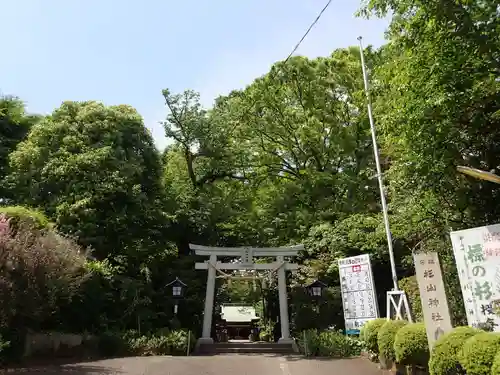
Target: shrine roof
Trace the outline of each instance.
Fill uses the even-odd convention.
[[[256,316],[255,308],[250,306],[241,306],[231,305],[233,306],[221,305],[221,318],[227,322],[239,322],[243,323],[244,322],[249,322],[260,319],[258,316]]]

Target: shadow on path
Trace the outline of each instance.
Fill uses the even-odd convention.
[[[40,361],[23,365],[19,365],[0,370],[0,374],[19,375],[30,375],[34,374],[45,375],[59,375],[63,374],[68,375],[75,375],[122,374],[125,372],[118,366],[107,365],[112,364],[113,359],[109,360],[88,360],[84,361],[75,359],[59,359],[57,360],[52,360]]]
[[[37,374],[44,375],[60,375],[64,374],[69,375],[87,375],[110,374],[119,374],[124,372],[118,369],[108,368],[101,366],[95,366],[88,364],[73,364],[71,365],[47,366],[40,367],[22,368],[9,369],[5,372],[10,375],[33,375]]]

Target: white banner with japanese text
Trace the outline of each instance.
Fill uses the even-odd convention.
[[[500,224],[452,232],[450,234],[465,305],[466,312],[469,325],[474,326],[480,323],[486,323],[489,318],[496,324],[495,331],[500,331],[500,317],[495,314],[493,306],[496,300],[500,300]]]
[[[361,255],[338,260],[345,324],[346,334],[358,334],[362,326],[368,321],[379,317],[378,307],[369,254]]]

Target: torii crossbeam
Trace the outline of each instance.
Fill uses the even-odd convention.
[[[235,248],[213,247],[190,244],[190,249],[194,250],[197,255],[210,256],[209,260],[195,265],[196,269],[208,270],[202,337],[198,341],[198,345],[214,343],[211,337],[212,318],[214,303],[216,271],[225,270],[273,270],[277,272],[278,276],[278,285],[280,312],[281,338],[277,342],[287,344],[294,343],[290,336],[286,286],[286,270],[298,270],[298,265],[286,262],[285,257],[298,256],[298,252],[305,249],[303,245],[298,245],[286,247],[268,248],[237,247]],[[241,258],[241,263],[225,263],[217,261],[217,256],[232,256]],[[269,263],[254,263],[254,257],[275,257],[276,261]]]

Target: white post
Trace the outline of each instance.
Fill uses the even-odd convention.
[[[200,339],[200,343],[213,343],[213,339],[211,337],[211,331],[214,299],[216,272],[215,268],[209,265],[208,270],[207,285],[206,290],[205,307],[204,311],[203,324],[202,336]],[[217,259],[217,255],[211,254],[209,262],[215,266]]]
[[[385,190],[383,181],[381,168],[378,148],[377,146],[376,133],[372,111],[372,107],[369,87],[368,76],[365,65],[362,38],[358,37],[360,48],[360,54],[365,91],[367,102],[368,114],[372,139],[374,155],[381,198],[382,211],[388,246],[388,250],[390,261],[393,283],[394,291],[399,291],[397,275],[393,249],[392,237],[389,220],[387,203],[385,197]]]
[[[278,269],[278,283],[279,301],[280,317],[281,333],[281,337],[279,340],[280,343],[285,343],[287,344],[291,342],[289,329],[288,306],[286,286],[286,269],[284,265]],[[284,256],[277,256],[278,263],[284,263]]]

